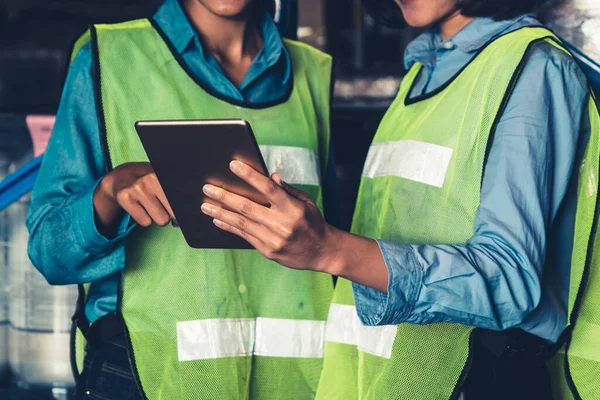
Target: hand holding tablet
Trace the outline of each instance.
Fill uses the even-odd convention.
[[[194,248],[221,249],[249,249],[253,248],[249,243],[233,234],[220,230],[213,224],[212,219],[202,213],[201,206],[205,201],[218,205],[217,201],[209,198],[204,194],[202,188],[206,183],[223,188],[228,191],[250,199],[254,202],[268,206],[267,200],[255,189],[231,172],[229,165],[232,160],[239,160],[263,174],[268,175],[267,169],[250,126],[245,120],[232,120],[160,121],[140,121],[136,123],[136,129],[160,183],[173,210],[174,215],[188,244]]]

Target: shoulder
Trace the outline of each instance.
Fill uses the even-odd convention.
[[[146,19],[140,19],[113,24],[101,24],[93,25],[75,41],[73,48],[71,59],[71,66],[72,68],[78,65],[87,63],[91,65],[92,49],[92,42],[99,33],[103,34],[110,33],[116,33],[124,31],[129,31],[137,29],[151,28],[151,23]]]
[[[570,54],[559,48],[547,41],[541,41],[533,44],[528,52],[526,56],[525,65],[520,80],[524,81],[544,83],[546,88],[551,89],[563,86],[568,86],[568,91],[571,95],[586,96],[589,92],[587,78],[577,62]]]
[[[585,110],[590,91],[587,78],[575,59],[568,53],[547,41],[540,41],[532,44],[526,53],[523,66],[511,94],[503,115],[503,119],[518,117],[535,117],[538,123],[544,125],[550,124],[549,120],[558,118],[562,121],[569,119],[579,122]]]
[[[587,109],[587,102],[589,98],[589,89],[587,79],[577,62],[570,54],[546,41],[539,41],[532,45],[525,56],[523,68],[511,93],[501,118],[496,136],[522,136],[533,142],[542,143],[560,143],[565,153],[574,149],[581,132],[583,116]]]
[[[69,71],[70,74],[91,71],[92,65],[92,46],[89,34],[87,31],[83,36],[78,39],[74,46],[70,62],[70,66]]]

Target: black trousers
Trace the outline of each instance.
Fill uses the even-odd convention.
[[[120,335],[107,340],[103,343],[94,345],[87,343],[83,370],[77,382],[76,395],[77,400],[87,399],[102,400],[141,400],[142,398],[135,382],[128,358],[125,335]]]
[[[543,360],[537,360],[526,354],[510,353],[499,356],[495,354],[487,347],[475,339],[473,347],[473,355],[472,364],[463,387],[463,392],[466,400],[552,400],[551,381],[547,363]]]

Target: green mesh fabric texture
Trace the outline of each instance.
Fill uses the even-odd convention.
[[[327,341],[327,335],[326,337],[323,370],[317,394],[317,400],[323,400],[336,399],[351,400],[359,398],[359,386],[363,383],[358,378],[358,366],[360,354],[356,345],[345,344]],[[351,283],[349,281],[339,278],[337,282],[332,302],[336,304],[349,305],[354,305]]]
[[[363,172],[352,228],[354,233],[376,239],[415,244],[463,244],[472,236],[474,218],[480,202],[480,189],[488,141],[505,95],[512,90],[512,81],[532,41],[551,36],[549,31],[539,28],[527,28],[505,35],[487,47],[443,90],[414,102],[404,101],[421,67],[415,64],[404,79],[397,97],[380,124]],[[356,346],[326,340],[324,368],[317,399],[406,399],[425,400],[450,399],[468,359],[470,337],[474,328],[455,324],[440,323],[423,326],[398,324],[390,359],[374,355]],[[334,304],[353,304],[352,290],[349,281],[340,280],[332,300]],[[371,152],[380,152],[381,156],[371,158]],[[441,181],[437,172],[444,169]],[[409,161],[399,163],[400,156]],[[431,158],[432,152],[440,156]],[[439,160],[446,157],[446,164]]]
[[[580,308],[571,319],[573,326],[573,331],[567,354],[570,375],[578,395],[583,399],[593,399],[600,398],[600,235],[598,230],[592,232],[592,224],[594,216],[598,218],[597,202],[600,154],[600,118],[597,106],[592,97],[589,104],[591,135],[580,171],[578,201],[578,210],[576,218],[576,229],[574,250],[571,274],[571,284],[569,309],[572,313],[578,294],[583,295]],[[589,238],[591,233],[596,233],[592,240],[591,259],[587,260]],[[587,279],[582,281],[586,262],[590,262]],[[571,394],[565,391],[562,398],[570,398]]]
[[[565,355],[561,350],[549,363],[549,367],[551,374],[551,379],[553,399],[556,400],[575,400],[569,389],[567,382],[565,379],[564,359]]]
[[[311,399],[315,394],[322,366],[322,357],[286,357],[254,355],[251,336],[258,333],[237,331],[243,324],[258,318],[324,322],[333,290],[331,277],[321,274],[287,269],[265,259],[255,251],[198,250],[189,248],[178,229],[153,227],[137,230],[127,241],[127,262],[122,278],[121,311],[129,333],[136,369],[145,393],[149,399]],[[329,141],[329,94],[331,58],[301,43],[285,41],[293,62],[294,88],[288,100],[281,104],[257,109],[246,108],[217,99],[201,88],[181,67],[159,35],[146,19],[117,25],[96,26],[102,100],[110,158],[112,167],[131,161],[148,161],[134,128],[136,120],[244,118],[251,124],[259,145],[300,147],[316,153],[323,169],[327,162]],[[216,356],[181,361],[178,346],[178,323],[189,321],[242,321],[232,332],[248,341],[229,347],[231,351]],[[318,204],[322,203],[321,188],[316,185],[300,185]],[[219,330],[207,333],[216,343],[223,337]]]

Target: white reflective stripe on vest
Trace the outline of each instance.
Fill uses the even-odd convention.
[[[279,172],[284,181],[289,184],[312,185],[316,186],[320,185],[320,165],[318,155],[313,151],[307,148],[288,146],[273,146],[263,145],[260,149],[269,173]]]
[[[255,327],[255,319],[212,319],[210,320],[204,320],[180,322],[177,323],[177,332],[178,354],[179,361],[185,361],[231,357],[247,356],[252,354],[254,341]]]
[[[323,357],[325,321],[260,318],[255,319],[243,318],[239,319],[213,319],[181,322],[177,322],[177,333],[178,355],[179,361],[187,361],[234,357],[241,357],[255,355],[261,356],[307,358],[319,358]]]
[[[256,339],[254,351],[254,355],[278,357],[317,358],[323,358],[324,343],[325,321],[281,319],[257,318],[256,327]]]
[[[370,178],[389,176],[395,176],[438,187],[442,187],[444,182],[447,170],[453,153],[453,149],[433,144],[411,140],[402,140],[398,141],[372,144],[368,154],[363,172],[363,177]]]
[[[354,306],[335,304],[331,304],[325,334],[325,341],[332,342],[355,345],[362,351],[379,357],[390,358],[397,330],[397,326],[393,325],[373,327],[364,326],[360,321]]]

